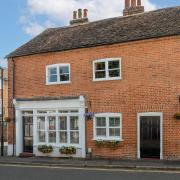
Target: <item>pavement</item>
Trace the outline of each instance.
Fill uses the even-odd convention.
[[[23,158],[17,157],[0,157],[0,165],[11,165],[36,166],[61,167],[92,168],[113,169],[129,169],[150,170],[157,170],[168,171],[166,170],[175,171],[179,171],[180,173],[180,161],[170,161],[151,159],[131,160],[116,160],[96,159],[82,159],[62,158],[58,158],[38,157]]]

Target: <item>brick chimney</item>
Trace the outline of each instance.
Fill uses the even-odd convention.
[[[73,20],[70,21],[70,25],[76,25],[83,24],[89,22],[88,17],[88,10],[87,9],[81,10],[83,9],[78,9],[78,11],[73,11]]]
[[[144,6],[142,6],[141,1],[142,0],[125,0],[125,9],[123,11],[123,16],[133,15],[134,14],[143,13],[144,11]]]

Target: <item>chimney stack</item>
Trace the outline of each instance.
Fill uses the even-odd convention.
[[[83,24],[89,22],[88,17],[88,10],[87,9],[81,10],[83,9],[78,9],[78,11],[73,11],[73,20],[70,21],[70,25],[76,25]]]
[[[144,6],[141,5],[141,0],[125,0],[125,8],[123,12],[123,15],[126,16],[136,14],[145,12],[144,11]]]

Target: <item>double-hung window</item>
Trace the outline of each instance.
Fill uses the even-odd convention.
[[[119,58],[109,58],[107,59],[103,59],[97,60],[93,62],[93,79],[94,81],[109,80],[114,80],[121,79],[121,59]]]
[[[122,115],[119,113],[102,113],[100,114],[96,114],[94,118],[94,139],[111,140],[122,140]]]
[[[70,83],[70,64],[56,64],[54,65],[50,65],[46,67],[46,84],[59,84]]]

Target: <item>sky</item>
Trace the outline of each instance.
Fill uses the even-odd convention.
[[[112,17],[118,16],[122,16],[122,11],[124,7],[124,0],[1,0],[0,3],[0,65],[6,67],[8,62],[4,58],[7,54],[11,52],[37,35],[47,28],[52,27],[58,27],[68,25],[70,20],[72,19],[72,11],[81,8],[88,8],[88,16],[91,21]],[[168,7],[176,6],[180,6],[180,0],[142,0],[142,4],[145,6],[145,10],[148,11]]]

